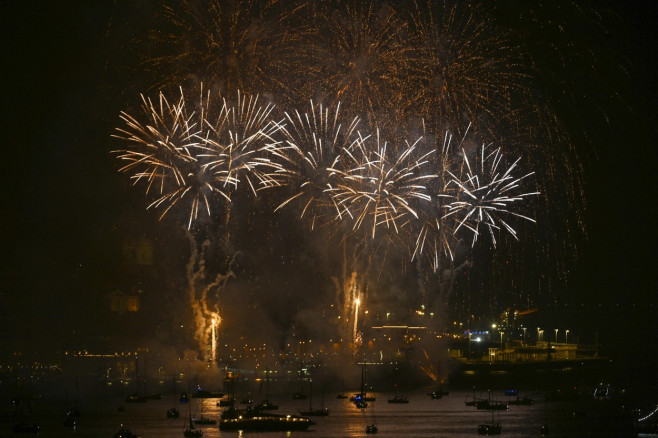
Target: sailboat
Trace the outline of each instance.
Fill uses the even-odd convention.
[[[327,408],[323,408],[319,409],[313,409],[312,404],[313,393],[312,392],[312,379],[309,378],[309,410],[300,410],[301,415],[312,416],[328,416],[329,412]]]
[[[269,367],[266,367],[266,399],[264,400],[256,406],[257,409],[262,410],[276,410],[278,409],[278,405],[273,404],[269,402]]]
[[[138,359],[139,358],[135,357],[135,374],[136,392],[129,394],[124,401],[127,403],[142,403],[147,401],[149,399],[144,395],[140,394],[140,386],[139,382],[140,378],[139,374]]]
[[[217,424],[217,421],[203,416],[203,401],[200,402],[201,408],[200,410],[201,412],[198,418],[194,418],[193,421],[194,424],[203,425],[213,425]]]
[[[177,403],[175,400],[175,406],[167,410],[167,418],[179,418],[180,414],[177,408]],[[173,380],[173,384],[174,388],[175,389],[176,385],[176,380],[174,376]]]
[[[224,398],[220,399],[216,404],[216,406],[221,407],[233,407],[235,404],[235,377],[227,370],[225,377],[225,382],[228,382],[230,389],[230,394]]]
[[[476,398],[475,393],[475,387],[473,387],[473,390],[472,397],[469,401],[469,397],[470,393],[467,394],[465,401],[465,405],[468,406],[476,406],[481,402],[485,400],[480,397]]]
[[[191,415],[191,409],[189,403],[188,406],[188,426],[185,430],[183,435],[187,438],[202,437],[204,433],[200,430],[195,428],[195,425]]]
[[[501,435],[501,427],[499,417],[500,419],[500,415],[498,412],[498,422],[494,422],[494,408],[491,411],[491,422],[486,424],[482,424],[478,425],[478,435]],[[487,401],[490,403],[494,403],[491,400],[491,392],[489,392],[489,397]]]
[[[349,398],[349,400],[354,403],[357,408],[363,409],[367,407],[367,401],[375,402],[375,397],[367,397],[365,388],[366,376],[366,372],[365,363],[362,363],[361,381],[361,385],[360,392]]]
[[[378,431],[378,429],[376,425],[375,426],[374,415],[374,402],[372,405],[372,422],[371,424],[366,426],[366,434],[376,434]]]

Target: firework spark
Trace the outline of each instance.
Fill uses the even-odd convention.
[[[217,116],[212,116],[214,109],[208,92],[204,92],[201,85],[199,103],[187,106],[182,88],[177,103],[171,104],[161,91],[157,102],[142,96],[142,114],[144,122],[124,112],[120,116],[126,126],[117,129],[113,136],[127,143],[129,148],[113,151],[121,162],[128,162],[120,168],[119,172],[130,172],[134,185],[146,181],[146,195],[153,198],[147,208],[163,208],[161,219],[177,204],[187,202],[189,210],[188,229],[203,210],[211,217],[211,208],[218,197],[230,202],[231,192],[235,190],[243,177],[253,193],[273,182],[270,173],[277,168],[267,157],[269,153],[261,142],[277,127],[266,122],[273,107],[270,103],[263,107],[258,106],[258,97],[245,97],[238,92],[237,104],[234,108],[224,99]],[[198,110],[189,110],[190,106]]]
[[[276,143],[273,151],[278,157],[282,167],[278,172],[278,184],[289,188],[291,195],[278,205],[275,211],[293,202],[300,202],[300,218],[310,217],[311,229],[314,229],[316,222],[321,218],[333,218],[338,212],[340,216],[340,208],[327,193],[336,184],[336,172],[331,169],[340,167],[339,162],[341,158],[340,152],[351,147],[359,120],[356,116],[351,120],[343,120],[340,116],[340,103],[333,111],[320,105],[314,105],[312,101],[310,113],[285,113],[285,125],[281,125],[280,132],[284,138]]]
[[[336,204],[342,207],[353,221],[353,230],[357,230],[366,223],[365,228],[370,230],[369,235],[374,239],[377,228],[382,225],[397,232],[410,217],[419,218],[413,205],[415,201],[430,201],[430,197],[426,192],[425,183],[435,175],[423,173],[428,164],[433,151],[416,156],[419,139],[396,152],[390,152],[387,142],[381,142],[378,129],[375,138],[360,137],[353,148],[343,150],[353,165],[347,169],[332,169],[340,176],[337,185],[329,191]],[[374,146],[369,145],[374,141]]]
[[[455,234],[463,227],[469,229],[473,234],[472,246],[476,243],[481,230],[480,225],[486,227],[492,239],[494,246],[496,245],[496,232],[503,228],[518,241],[517,232],[503,217],[509,216],[523,219],[534,223],[535,220],[511,209],[518,203],[524,201],[527,197],[538,195],[539,192],[519,192],[523,180],[531,176],[534,172],[529,173],[521,177],[515,177],[511,175],[521,158],[517,158],[507,170],[501,169],[503,156],[500,148],[489,151],[487,146],[482,144],[472,166],[465,149],[463,150],[464,174],[459,176],[449,170],[445,170],[451,178],[446,188],[448,193],[438,195],[452,200],[445,207],[448,211],[443,218],[455,215],[460,216],[459,222],[453,232]]]
[[[291,81],[298,76],[294,73],[299,70],[299,50],[293,50],[304,42],[312,28],[303,7],[291,8],[289,2],[281,0],[262,1],[256,0],[238,0],[232,1],[214,0],[199,2],[187,0],[164,1],[156,14],[158,18],[146,38],[148,50],[142,64],[144,70],[154,73],[156,87],[164,88],[175,84],[196,82],[200,79],[218,89],[224,94],[239,89],[251,94],[283,91],[284,98],[295,94],[298,87]]]
[[[415,1],[408,14],[415,39],[415,49],[411,54],[413,62],[407,76],[408,86],[404,88],[405,95],[406,113],[420,115],[437,131],[444,129],[445,124],[455,127],[465,126],[465,122],[473,122],[489,136],[498,137],[502,127],[508,125],[508,119],[515,119],[517,112],[516,102],[527,102],[528,84],[527,75],[520,48],[514,44],[505,32],[497,28],[484,12],[482,7],[468,3],[423,1]]]
[[[400,106],[392,102],[400,96],[399,89],[404,83],[410,67],[409,47],[406,29],[407,25],[390,5],[373,2],[350,1],[342,3],[339,7],[316,12],[321,24],[317,37],[313,41],[314,58],[310,60],[309,71],[309,78],[315,82],[314,88],[321,87],[330,102],[342,101],[351,112],[378,120],[382,123],[389,123],[389,118],[385,114],[396,117],[394,113]]]

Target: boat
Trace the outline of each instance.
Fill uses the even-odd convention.
[[[491,422],[486,424],[482,424],[478,425],[478,435],[500,435],[502,430],[499,419],[498,417],[498,422],[494,422],[494,411],[492,408],[491,413]],[[491,398],[491,392],[489,392],[489,396],[486,401],[491,405],[497,404]]]
[[[300,414],[304,416],[328,416],[329,412],[327,408],[323,408],[319,409],[313,409],[312,404],[312,381],[313,380],[309,379],[309,410],[300,410]]]
[[[179,402],[182,404],[188,403],[189,399],[189,397],[187,393],[185,391],[183,394],[182,392],[179,398]]]
[[[217,421],[203,416],[201,416],[197,418],[193,418],[192,422],[196,425],[213,425],[217,424]]]
[[[434,391],[427,394],[434,400],[440,399],[444,396],[447,396],[449,393],[449,391],[441,387],[439,387]]]
[[[510,405],[532,405],[534,404],[534,400],[532,398],[525,396],[523,398],[519,398],[517,395],[517,398],[513,400],[509,400],[508,403]]]
[[[274,404],[269,401],[269,367],[266,367],[266,398],[262,401],[256,406],[256,409],[261,411],[264,410],[276,410],[280,407],[279,406]]]
[[[224,397],[225,394],[221,392],[213,392],[199,388],[197,388],[197,390],[192,394],[192,398],[220,398]]]
[[[147,396],[140,393],[140,383],[139,364],[138,359],[139,358],[135,357],[135,381],[136,391],[130,394],[123,400],[127,403],[143,403],[147,402],[148,398]]]
[[[148,398],[148,397],[141,395],[140,394],[135,392],[128,395],[124,401],[127,403],[143,403],[147,402]]]
[[[188,405],[188,425],[184,432],[184,437],[188,438],[201,437],[203,436],[203,432],[199,429],[196,429],[195,424],[191,416],[191,412],[189,404]]]
[[[227,382],[230,388],[230,395],[220,399],[216,404],[216,406],[221,407],[230,407],[235,405],[235,379],[231,373],[227,372],[223,381]]]
[[[14,433],[33,433],[38,434],[40,430],[39,426],[35,424],[30,424],[22,422],[21,423],[15,424],[12,429]]]
[[[216,425],[217,421],[210,418],[204,416],[203,413],[203,403],[202,401],[199,403],[201,407],[200,409],[200,413],[198,417],[192,418],[192,422],[196,425]]]
[[[376,425],[375,424],[371,424],[371,425],[366,426],[366,434],[376,434],[378,431],[378,429]]]
[[[366,426],[366,434],[376,434],[378,431],[378,429],[376,425],[375,426],[374,415],[374,402],[372,405],[372,423]]]
[[[362,363],[361,378],[360,392],[353,395],[349,400],[354,403],[357,408],[363,409],[367,407],[367,402],[373,402],[377,399],[373,396],[368,397],[366,393],[366,372],[365,363]]]
[[[178,410],[174,407],[167,410],[167,418],[179,418],[180,414]]]
[[[242,409],[229,408],[222,413],[219,426],[220,431],[302,431],[306,430],[315,423],[308,418],[303,416],[266,413],[257,408],[255,409],[249,408]]]
[[[485,399],[478,397],[475,396],[475,388],[474,386],[472,395],[470,400],[469,401],[469,397],[471,393],[468,393],[465,400],[465,405],[468,406],[477,406],[478,403],[484,401]]]
[[[476,406],[478,410],[507,410],[509,405],[505,402],[498,402],[490,400],[484,400],[477,403]]]
[[[483,435],[500,435],[501,433],[501,427],[499,423],[494,423],[496,424],[482,424],[478,426],[478,434]]]
[[[229,397],[228,398],[224,398],[219,400],[216,405],[219,407],[230,407],[235,405],[235,401],[233,398]]]
[[[122,424],[119,430],[115,433],[114,438],[139,438],[139,436],[134,434]]]
[[[13,398],[10,403],[14,406],[14,418],[20,420],[20,421],[14,424],[12,428],[14,433],[33,433],[38,434],[41,428],[36,424],[27,421],[32,417],[32,411],[30,407],[30,398],[25,399],[17,398]],[[25,414],[25,410],[27,410],[28,415]]]
[[[405,404],[409,403],[409,401],[407,397],[404,397],[395,395],[393,398],[389,399],[388,398],[388,403],[393,404]]]

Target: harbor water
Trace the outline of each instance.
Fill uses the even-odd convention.
[[[393,394],[373,393],[377,400],[364,409],[359,409],[346,399],[338,399],[335,394],[313,397],[313,408],[327,407],[331,413],[325,417],[311,417],[316,424],[304,432],[220,432],[218,425],[196,426],[203,429],[203,437],[247,437],[258,438],[301,437],[310,438],[365,437],[366,425],[374,423],[378,428],[377,436],[414,438],[478,436],[477,425],[492,422],[492,411],[479,410],[475,407],[466,405],[465,400],[474,394],[463,391],[453,391],[439,399],[432,399],[424,390],[399,395],[409,398],[409,403],[401,404],[387,403]],[[141,438],[181,438],[187,425],[188,409],[192,416],[199,415],[219,421],[223,407],[218,407],[216,398],[190,399],[189,404],[179,404],[175,394],[142,403],[123,403],[121,398],[115,397],[79,402],[80,415],[75,428],[64,426],[65,412],[71,406],[64,401],[32,400],[21,412],[22,420],[40,425],[39,437],[112,438],[122,424]],[[545,394],[519,391],[519,397],[532,397],[536,403],[529,405],[510,405],[508,410],[493,411],[493,421],[501,424],[503,437],[541,437],[540,429],[545,423],[550,427],[550,437],[620,437],[633,436],[630,417],[620,404],[606,400],[545,401]],[[25,436],[13,433],[12,427],[18,421],[16,407],[3,402],[0,420],[0,437]],[[277,413],[296,414],[309,407],[309,400],[294,400],[288,395],[272,395],[271,400],[280,405]],[[166,411],[175,406],[180,410],[180,418],[166,418]],[[501,393],[492,395],[499,401],[516,399]],[[124,411],[117,409],[123,404]]]

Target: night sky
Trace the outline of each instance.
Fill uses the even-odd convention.
[[[4,1],[0,7],[3,55],[3,148],[3,247],[0,271],[0,339],[4,338],[0,352],[4,355],[17,348],[38,349],[46,345],[70,345],[83,331],[107,332],[100,307],[106,306],[106,295],[115,289],[156,288],[149,282],[174,265],[184,271],[186,241],[179,229],[172,237],[172,222],[158,223],[157,214],[146,210],[142,190],[131,188],[126,175],[117,173],[118,166],[110,151],[118,146],[110,136],[119,122],[118,113],[132,105],[151,79],[129,67],[137,52],[130,42],[150,25],[152,5],[117,5],[107,1],[34,2]],[[576,320],[616,345],[655,345],[656,282],[655,277],[655,147],[656,131],[655,36],[656,5],[650,1],[590,2],[604,12],[607,33],[594,35],[559,13],[543,7],[545,18],[564,19],[566,32],[556,44],[572,41],[591,45],[600,61],[595,77],[575,59],[572,68],[549,64],[538,66],[560,116],[572,132],[584,166],[587,240],[578,245],[579,253],[565,285],[556,286],[545,312],[546,318],[574,325]],[[287,288],[312,289],[315,272],[308,270],[278,287],[275,271],[294,272],[273,262],[262,269],[263,288],[271,295],[264,303],[281,312],[290,307],[291,296],[282,297]],[[143,235],[153,239],[157,266],[135,285],[122,257],[122,244]],[[543,30],[522,28],[515,18],[527,2],[509,3],[499,9],[499,21],[529,35],[529,50],[542,51],[542,45],[532,43],[532,34]],[[266,257],[262,254],[241,262],[241,269],[256,271]],[[181,284],[172,284],[174,292],[163,293],[162,303],[176,307],[175,291]],[[560,99],[560,83],[568,83],[574,97]],[[282,230],[277,240],[296,246],[289,238],[294,230]],[[297,302],[297,312],[309,303]],[[565,312],[569,309],[581,307],[582,312]],[[247,285],[259,284],[252,276]],[[541,226],[562,227],[558,222]]]

